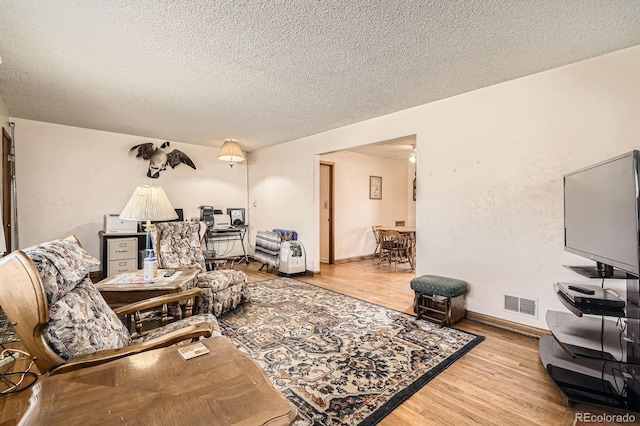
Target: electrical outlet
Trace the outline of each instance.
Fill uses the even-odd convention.
[[[11,355],[17,355],[13,352],[8,352],[4,355],[0,356],[0,367],[14,360],[15,358]]]

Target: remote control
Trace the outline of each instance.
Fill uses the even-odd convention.
[[[170,270],[165,272],[164,277],[169,277],[175,274],[176,271],[174,270]]]
[[[569,285],[568,287],[570,290],[577,291],[577,292],[589,295],[591,295],[595,294],[595,291],[593,290],[578,286],[573,285]]]

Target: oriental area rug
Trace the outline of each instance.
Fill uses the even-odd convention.
[[[448,327],[441,328],[425,320],[416,320],[413,316],[331,291],[292,278],[278,278],[249,284],[252,301],[219,318],[223,334],[230,338],[240,350],[255,361],[271,379],[275,388],[297,406],[299,414],[294,425],[374,425],[402,402],[480,342],[484,338]]]
[[[10,323],[2,309],[0,309],[0,344],[12,343],[20,340],[17,334]]]

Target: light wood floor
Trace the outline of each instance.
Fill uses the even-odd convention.
[[[575,404],[570,407],[564,406],[561,394],[542,366],[538,353],[538,340],[469,320],[465,319],[455,324],[456,328],[486,337],[485,340],[420,389],[380,422],[381,426],[419,425],[574,425],[575,412],[604,413],[625,413],[586,404]],[[321,264],[321,274],[316,277],[296,277],[302,280],[322,287],[408,313],[412,314],[413,293],[408,283],[416,274],[400,267],[398,272],[387,266],[374,266],[370,259],[335,265]],[[267,273],[256,271],[254,263],[245,268],[251,282],[277,277],[277,272]],[[640,420],[640,413],[635,418]]]
[[[419,425],[573,425],[575,411],[585,411],[590,413],[617,412],[607,409],[581,404],[565,407],[560,393],[547,374],[540,362],[537,350],[537,339],[513,333],[465,319],[454,325],[459,329],[485,336],[485,340],[410,397],[379,423],[383,426]],[[371,259],[337,265],[321,265],[321,275],[314,277],[297,277],[302,280],[322,287],[408,313],[412,313],[413,294],[408,282],[416,275],[401,266],[399,272],[394,272],[393,268],[373,266]],[[15,424],[26,406],[29,390],[19,394],[0,398],[0,426]],[[247,272],[250,283],[277,277],[277,270],[258,271],[259,264],[252,262],[249,266],[242,264],[235,267]],[[588,423],[595,426],[601,423]]]

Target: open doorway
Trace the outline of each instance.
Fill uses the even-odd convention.
[[[334,189],[334,163],[328,162],[320,162],[320,254],[320,263],[334,264],[335,260],[334,256],[333,211]]]
[[[397,223],[402,223],[408,227],[416,227],[416,201],[414,197],[414,186],[416,165],[415,161],[416,134],[404,137],[320,154],[319,161],[320,170],[319,185],[319,218],[320,222],[319,257],[320,263],[329,263],[329,246],[324,244],[328,239],[328,231],[324,226],[332,225],[330,246],[333,250],[331,263],[340,263],[360,260],[372,257],[376,244],[372,229],[374,225],[393,226]],[[328,192],[329,185],[323,169],[327,163],[332,164],[333,170],[331,184],[332,198],[327,198],[323,195],[323,184]],[[372,195],[371,184],[372,179],[376,179],[381,185],[379,194]],[[332,215],[329,220],[329,210]]]

